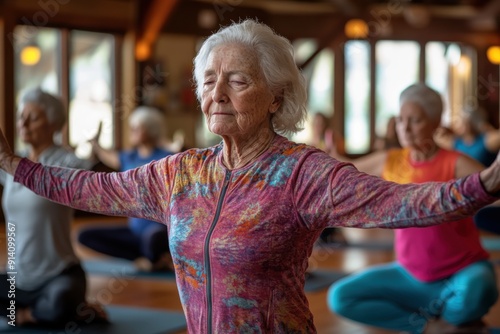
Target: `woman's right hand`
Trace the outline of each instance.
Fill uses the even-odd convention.
[[[11,148],[6,139],[2,130],[0,128],[0,168],[12,175],[14,175],[16,169],[20,159],[19,157],[15,156]]]
[[[500,196],[500,151],[499,151],[495,160],[489,167],[480,172],[480,177],[484,187],[487,192],[496,196]]]
[[[96,145],[98,145],[98,143],[102,129],[102,122],[103,121],[99,122],[98,128],[96,134],[95,133],[94,137],[90,138],[89,141],[92,145],[93,148]]]

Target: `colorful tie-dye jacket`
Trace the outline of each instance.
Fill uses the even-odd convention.
[[[399,185],[357,171],[352,165],[338,162],[319,150],[308,146],[295,144],[277,135],[269,149],[248,166],[234,170],[227,170],[222,163],[222,144],[208,149],[192,149],[130,171],[108,174],[49,167],[22,160],[16,172],[15,179],[39,194],[76,208],[106,214],[141,217],[162,222],[168,226],[171,251],[175,264],[177,282],[190,333],[314,333],[315,329],[304,291],[305,271],[316,239],[325,227],[345,226],[362,228],[424,226],[457,219],[495,200],[484,191],[477,174],[467,178],[445,184]]]

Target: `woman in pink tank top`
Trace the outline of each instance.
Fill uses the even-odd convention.
[[[470,217],[462,220],[425,228],[415,227],[395,230],[395,246],[396,262],[373,267],[339,281],[330,288],[328,302],[333,311],[347,318],[375,326],[414,333],[488,333],[481,319],[496,301],[498,294],[494,269],[488,258],[488,253],[482,248],[478,231]],[[431,181],[444,181],[465,176],[482,169],[482,165],[460,153],[439,148],[433,139],[434,132],[439,126],[443,107],[440,95],[430,88],[422,84],[415,84],[405,89],[400,95],[400,112],[397,118],[397,134],[403,148],[378,151],[365,157],[352,161],[358,169],[396,183],[421,183]]]

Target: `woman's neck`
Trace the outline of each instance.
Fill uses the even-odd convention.
[[[240,168],[245,166],[259,157],[264,152],[268,149],[275,135],[275,133],[270,129],[261,130],[257,135],[252,136],[251,138],[240,143],[229,138],[224,138],[223,160],[226,167],[231,170]]]
[[[140,157],[146,158],[150,156],[153,152],[155,148],[155,145],[151,144],[142,144],[137,147],[137,150]]]
[[[437,153],[439,149],[439,147],[434,143],[432,143],[432,144],[426,147],[418,148],[412,148],[410,151],[410,157],[412,161],[419,162],[431,160]]]
[[[30,145],[28,153],[28,158],[34,162],[38,162],[40,157],[44,151],[54,145],[54,143],[52,142],[46,142],[48,143],[44,143],[36,145]]]

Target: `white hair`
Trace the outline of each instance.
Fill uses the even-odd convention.
[[[305,80],[294,60],[293,47],[289,40],[277,34],[268,26],[248,18],[240,23],[235,23],[221,29],[206,40],[194,60],[194,76],[197,98],[201,103],[204,73],[210,53],[217,46],[234,43],[246,46],[255,53],[263,72],[268,86],[274,95],[282,99],[280,107],[272,116],[272,123],[275,131],[282,134],[296,133],[301,130],[307,115],[306,101],[307,97]]]
[[[20,100],[19,107],[19,111],[21,111],[26,103],[32,103],[36,105],[42,109],[46,115],[48,120],[51,125],[54,125],[56,131],[60,131],[66,122],[66,115],[65,108],[61,100],[57,97],[46,92],[39,88],[35,88],[27,91],[23,94]]]
[[[132,113],[129,117],[129,125],[132,126],[143,125],[148,135],[151,139],[158,140],[162,138],[164,134],[165,121],[163,116],[161,112],[157,109],[152,107],[142,106],[138,106]]]
[[[433,89],[422,83],[421,83],[411,85],[403,90],[400,95],[400,106],[407,102],[411,102],[416,104],[420,106],[433,122],[437,124],[441,123],[441,118],[443,110],[443,103],[441,95]]]

